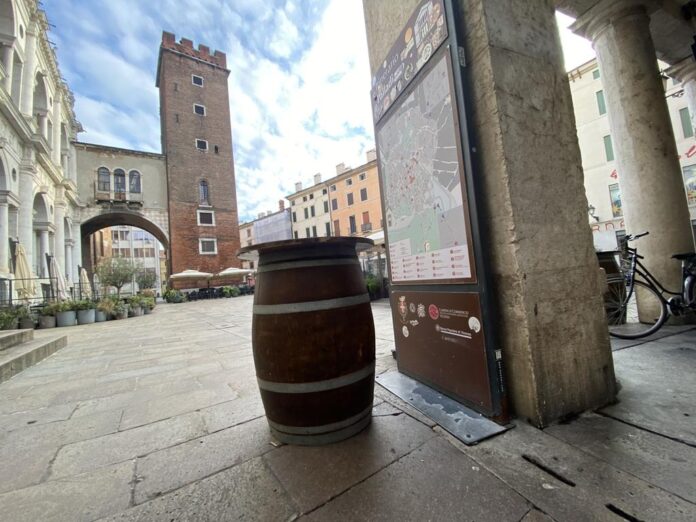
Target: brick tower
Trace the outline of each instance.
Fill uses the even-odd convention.
[[[162,147],[166,159],[170,245],[170,274],[192,269],[214,273],[231,266],[240,266],[236,254],[240,246],[227,79],[230,72],[226,67],[226,55],[218,50],[211,54],[208,47],[200,44],[196,50],[191,40],[183,38],[177,43],[174,34],[163,32],[159,56],[156,85],[159,89]]]

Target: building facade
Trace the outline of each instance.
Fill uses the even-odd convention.
[[[601,73],[596,60],[592,60],[569,72],[569,78],[576,122],[578,139],[582,156],[585,186],[588,203],[588,218],[594,234],[596,248],[604,250],[614,249],[625,234],[621,193],[621,173],[616,161]],[[670,78],[664,77],[665,93],[680,161],[692,223],[696,229],[696,143],[687,101],[681,83]]]
[[[166,253],[155,252],[158,267],[163,259],[176,271],[194,269],[215,272],[240,264],[236,256],[239,240],[227,80],[226,55],[200,44],[195,50],[190,39],[175,40],[174,34],[163,32],[156,78],[160,93],[163,154],[156,154],[77,142],[77,135],[82,129],[74,114],[72,94],[62,78],[47,33],[49,24],[37,0],[1,0],[0,5],[0,197],[0,280],[13,279],[16,244],[23,245],[33,277],[48,283],[47,254],[55,258],[69,286],[79,279],[78,267],[92,268],[94,260],[92,235],[101,231],[97,244],[110,226],[134,226],[143,230],[161,244]],[[3,283],[0,292],[4,297],[11,285]]]
[[[292,223],[292,234],[295,239],[314,237],[328,237],[332,235],[331,220],[327,183],[321,181],[321,174],[314,174],[314,185],[303,189],[301,181],[295,184],[296,192],[286,197],[290,203]]]
[[[77,279],[77,264],[80,258],[80,204],[77,189],[75,138],[81,127],[74,114],[72,93],[61,77],[54,52],[47,37],[48,21],[36,0],[0,1],[0,131],[0,278],[13,279],[13,254],[17,244],[21,244],[27,255],[29,265],[37,278],[48,278],[47,253],[55,257],[63,274],[70,280]]]

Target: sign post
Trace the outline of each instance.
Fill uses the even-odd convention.
[[[391,291],[391,302],[399,371],[434,388],[485,415],[503,421],[507,419],[501,357],[495,334],[496,320],[491,299],[476,198],[476,177],[472,161],[463,77],[466,71],[463,48],[458,44],[452,0],[423,0],[415,10],[383,64],[374,76],[372,94]]]

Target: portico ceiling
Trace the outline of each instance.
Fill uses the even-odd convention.
[[[696,16],[689,21],[685,19],[682,13],[682,6],[688,3],[688,0],[652,0],[642,1],[638,0],[635,2],[645,4],[650,14],[650,26],[652,38],[655,46],[657,57],[668,64],[673,65],[691,56],[691,46],[694,42],[693,38],[696,33]],[[594,6],[608,0],[556,0],[556,10],[575,18],[579,18]]]

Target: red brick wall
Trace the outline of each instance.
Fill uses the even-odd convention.
[[[202,46],[197,50],[192,48],[190,41],[182,40],[181,44],[172,44],[174,37],[166,32],[163,36],[158,75],[162,132],[163,152],[166,156],[167,167],[171,270],[173,274],[188,269],[216,272],[231,266],[241,266],[235,252],[240,248],[227,79],[230,72],[217,64],[225,64],[225,55],[217,52],[212,59],[207,48]],[[216,238],[218,254],[214,255],[199,255],[199,238]],[[197,209],[215,211],[215,227],[197,225]],[[202,179],[208,182],[211,207],[199,206],[199,183]],[[208,140],[208,152],[197,150],[195,142],[196,138]],[[205,105],[207,115],[201,116],[194,113],[193,104]],[[200,87],[192,84],[191,74],[204,77],[204,86]]]

